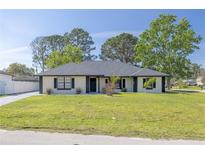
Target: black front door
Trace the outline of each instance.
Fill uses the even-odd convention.
[[[96,92],[96,78],[90,78],[90,92]]]

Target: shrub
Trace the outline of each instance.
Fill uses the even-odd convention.
[[[202,89],[201,90],[205,89],[205,86],[202,85],[198,86]]]
[[[181,80],[178,80],[177,85],[178,88],[180,89],[187,88],[189,86]]]
[[[179,89],[187,88],[189,87],[185,84],[181,84],[177,87],[179,87]]]
[[[104,88],[106,87],[102,88],[102,93],[105,94],[106,94],[106,88]]]
[[[52,91],[51,89],[46,89],[46,94],[49,95],[53,92]]]
[[[81,94],[82,91],[81,88],[76,88],[76,94]]]
[[[112,96],[112,94],[114,93],[113,89],[114,91],[114,84],[113,84],[110,82],[109,81],[106,85],[105,91],[107,95]]]
[[[127,92],[127,89],[126,88],[122,88],[121,91],[122,92]]]

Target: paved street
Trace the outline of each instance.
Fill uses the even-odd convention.
[[[19,94],[6,96],[4,97],[0,97],[0,106],[3,105],[16,101],[22,99],[32,96],[37,95],[40,93],[38,92],[31,92],[27,93]]]
[[[162,144],[204,144],[205,146],[205,141],[201,141],[183,140],[157,140],[138,138],[118,137],[107,136],[97,135],[85,135],[77,134],[57,133],[40,132],[30,131],[24,131],[20,130],[16,131],[0,130],[0,144],[6,145],[10,144],[14,145],[19,144],[26,144],[39,145],[44,144],[42,145],[51,144],[57,144],[82,145],[123,145],[123,144],[127,145],[131,145]]]

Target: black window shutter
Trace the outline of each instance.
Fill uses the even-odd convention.
[[[119,83],[119,88],[122,89],[121,80],[120,78]]]
[[[165,77],[162,77],[162,92],[165,92]]]
[[[105,79],[105,83],[107,84],[108,83],[108,79]]]
[[[144,87],[146,80],[144,77],[143,82],[143,88],[145,88],[145,85]]]
[[[126,88],[126,81],[127,80],[123,79],[123,88]]]
[[[75,78],[72,78],[72,87],[74,90],[75,86]]]
[[[146,81],[146,80],[144,77],[143,81],[143,85]]]
[[[57,78],[54,78],[54,89],[58,88],[57,87]]]
[[[157,81],[153,82],[153,88],[156,88],[156,82]]]

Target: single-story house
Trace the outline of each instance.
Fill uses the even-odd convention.
[[[127,92],[151,92],[156,93],[165,92],[165,79],[168,75],[154,70],[137,67],[133,65],[120,62],[108,61],[85,61],[77,64],[75,63],[69,63],[47,71],[38,74],[39,78],[39,93],[46,93],[48,89],[52,91],[52,93],[61,94],[72,94],[76,93],[76,89],[81,89],[81,93],[102,93],[105,87],[109,80],[110,76],[115,76],[119,77],[119,81],[116,84],[116,91],[121,91],[122,88],[126,88]],[[148,79],[153,77],[156,79],[149,87],[145,87],[144,84]]]

